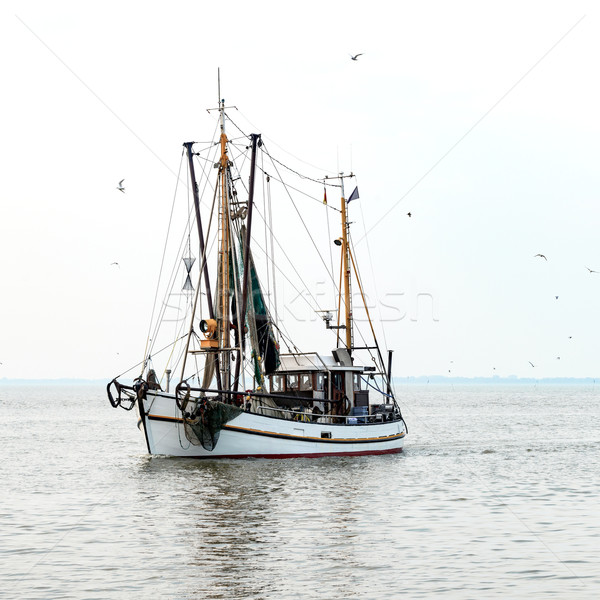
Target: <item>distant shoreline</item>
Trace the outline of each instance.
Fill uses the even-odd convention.
[[[422,376],[414,377],[410,376],[408,377],[394,377],[392,382],[396,385],[411,384],[479,384],[502,385],[544,384],[563,385],[594,385],[597,379],[600,384],[600,378],[587,377],[583,378],[555,377],[557,378],[534,378],[528,377],[524,378],[520,378],[516,376],[502,377],[456,377],[434,376]]]
[[[600,385],[600,377],[596,378],[591,377],[579,378],[560,377],[554,378],[520,378],[515,376],[503,377],[461,377],[431,376],[409,376],[405,377],[394,377],[392,382],[396,385],[409,385],[416,384],[420,385],[433,384],[469,384],[504,385],[546,384],[555,385],[594,385],[598,379]],[[0,378],[0,386],[5,385],[99,385],[106,386],[112,378],[100,379],[66,378],[50,379],[18,379]]]

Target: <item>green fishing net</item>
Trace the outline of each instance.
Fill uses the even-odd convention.
[[[205,409],[199,417],[193,421],[186,421],[185,426],[186,436],[191,443],[195,445],[200,445],[208,451],[212,451],[216,447],[223,425],[236,417],[244,411],[235,406],[217,401],[208,400]]]

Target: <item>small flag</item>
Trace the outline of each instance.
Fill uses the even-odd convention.
[[[326,188],[324,188],[324,195],[323,204],[327,205],[327,201]]]
[[[359,198],[358,187],[355,187],[354,191],[352,193],[348,199],[348,202],[352,202],[351,201]]]

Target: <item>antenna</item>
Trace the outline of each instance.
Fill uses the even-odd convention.
[[[218,67],[218,103],[220,106],[221,100],[221,95],[220,88],[221,90],[220,81],[220,67]]]

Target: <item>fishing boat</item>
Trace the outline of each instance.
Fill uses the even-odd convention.
[[[187,208],[181,211],[183,226],[171,258],[173,270],[165,277],[169,256],[165,248],[156,296],[165,300],[155,303],[142,361],[129,376],[125,371],[106,386],[111,406],[139,412],[138,425],[143,432],[149,454],[200,459],[231,458],[276,458],[375,455],[401,453],[408,430],[392,387],[392,353],[388,350],[387,363],[375,335],[375,325],[369,313],[350,233],[349,204],[358,199],[358,187],[346,199],[345,186],[355,175],[341,173],[317,179],[303,176],[275,157],[267,148],[260,134],[246,134],[230,119],[231,108],[220,98],[217,108],[208,110],[215,119],[215,138],[207,143],[184,142],[181,160],[188,172],[187,180],[179,174],[176,182],[187,181]],[[302,277],[277,233],[292,241],[303,226],[315,249],[314,230],[302,217],[302,202],[315,201],[325,211],[329,230],[329,213],[339,217],[339,233],[326,239],[331,265],[328,274],[337,307],[324,311],[310,290],[303,298],[319,316],[301,324],[302,333],[315,346],[299,349],[288,330],[283,316],[294,312],[294,303],[277,300],[278,278],[297,288]],[[286,184],[281,171],[320,191],[300,191],[302,201],[293,204],[302,226],[291,225],[288,210],[283,227],[274,221],[275,206],[301,187]],[[352,287],[357,285],[364,306],[360,329],[354,316]],[[327,191],[339,192],[340,201],[327,203]],[[334,251],[339,259],[339,279],[333,274]],[[307,248],[295,260],[311,264]],[[327,266],[322,254],[318,264]],[[263,203],[256,200],[260,189]]]

